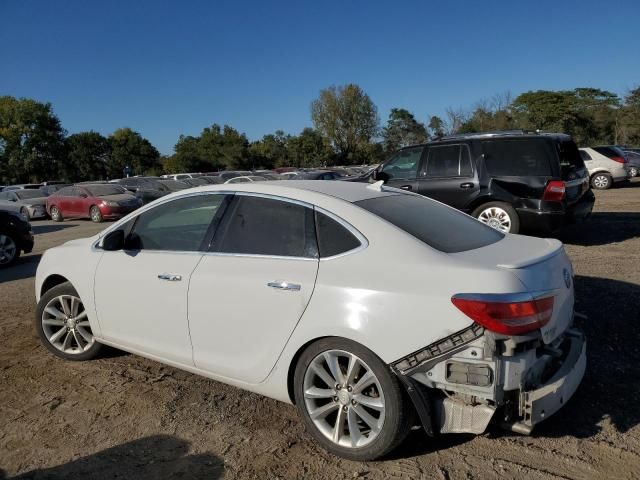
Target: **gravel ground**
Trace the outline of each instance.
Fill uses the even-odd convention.
[[[89,222],[34,222],[37,249],[12,268],[0,272],[0,478],[40,479],[61,478],[209,478],[437,478],[441,479],[476,478],[640,478],[640,312],[640,178],[633,183],[597,194],[596,208],[590,222],[566,230],[557,237],[564,241],[576,272],[576,310],[589,316],[580,322],[589,337],[589,362],[585,379],[573,399],[561,411],[527,437],[495,429],[481,436],[453,435],[432,439],[415,430],[403,446],[384,461],[365,463],[345,461],[325,453],[306,435],[293,407],[114,350],[97,360],[83,363],[64,362],[50,355],[39,343],[33,328],[34,305],[34,274],[42,251],[70,239],[90,235],[102,228]]]

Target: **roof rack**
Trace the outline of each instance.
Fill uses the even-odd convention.
[[[448,135],[436,138],[435,141],[444,140],[458,139],[475,138],[489,138],[499,136],[511,136],[533,134],[542,134],[543,132],[539,130],[531,130],[515,129],[513,130],[491,131],[468,133]]]

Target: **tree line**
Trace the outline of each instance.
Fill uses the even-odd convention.
[[[448,108],[443,117],[427,115],[428,123],[421,122],[406,108],[392,108],[384,125],[380,125],[377,107],[369,96],[357,84],[324,88],[309,106],[313,128],[304,128],[297,136],[278,130],[252,142],[233,126],[213,124],[196,136],[180,136],[171,155],[162,156],[149,140],[130,128],[121,128],[106,137],[92,130],[68,135],[50,104],[24,98],[0,97],[0,180],[2,184],[58,179],[73,181],[119,178],[128,173],[153,175],[165,172],[271,168],[282,166],[308,167],[350,164],[377,163],[399,148],[450,134],[497,130],[521,129],[563,132],[572,135],[579,145],[612,144],[640,145],[640,86],[621,97],[614,93],[594,88],[554,91],[541,90],[524,92],[513,99],[509,92],[480,101],[470,109]]]

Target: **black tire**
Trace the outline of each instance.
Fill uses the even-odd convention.
[[[415,414],[413,407],[408,400],[402,386],[389,367],[378,357],[372,352],[363,346],[350,340],[336,337],[329,337],[318,341],[310,345],[301,355],[295,369],[294,378],[294,392],[296,404],[307,430],[321,446],[330,452],[340,457],[356,461],[370,461],[385,455],[397,447],[406,437],[410,431]],[[366,364],[376,377],[381,387],[384,403],[384,417],[382,426],[376,436],[367,444],[361,447],[348,447],[340,445],[327,438],[314,423],[307,409],[304,394],[304,377],[311,363],[318,355],[333,350],[337,350],[357,356]],[[338,409],[346,408],[338,405]]]
[[[28,209],[24,207],[23,206],[20,210],[20,213],[25,217],[27,221],[31,221],[31,218]]]
[[[20,256],[21,252],[21,247],[14,235],[9,232],[3,231],[0,230],[0,268],[6,268],[16,263]]]
[[[99,208],[97,206],[93,205],[90,209],[89,214],[92,221],[96,223],[101,223],[103,220],[103,218]]]
[[[510,204],[503,202],[489,202],[479,206],[472,212],[472,216],[484,223],[506,233],[517,234],[520,230],[520,224],[519,217],[515,209]],[[497,214],[501,209],[508,217],[508,231],[497,227],[497,223],[491,223],[492,218],[487,218],[487,215],[483,215],[483,212],[490,211],[492,209]],[[499,223],[499,219],[497,217],[494,221]]]
[[[52,220],[58,222],[62,222],[63,218],[62,214],[58,208],[59,207],[53,206],[49,209],[49,214]]]
[[[630,167],[629,169],[629,173],[632,178],[638,176],[639,172],[638,168],[636,167]]]
[[[52,353],[57,356],[66,360],[79,361],[90,360],[97,356],[100,352],[103,346],[94,339],[93,344],[86,350],[81,353],[66,353],[57,348],[52,344],[44,330],[43,323],[43,316],[45,312],[45,307],[53,300],[57,297],[64,295],[80,297],[69,281],[53,287],[42,295],[36,309],[35,322],[35,327],[42,344]],[[74,343],[73,338],[70,342]],[[91,331],[89,326],[89,333]]]
[[[613,180],[611,175],[607,173],[603,172],[596,172],[591,178],[591,185],[593,189],[600,190],[605,190],[611,188],[613,185]]]

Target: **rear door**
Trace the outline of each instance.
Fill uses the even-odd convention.
[[[267,377],[308,304],[312,294],[318,268],[318,256],[312,207],[280,198],[237,193],[216,233],[210,253],[204,255],[192,275],[188,293],[189,327],[193,344],[195,366],[213,374],[250,383],[258,383]]]
[[[468,145],[463,144],[429,145],[425,155],[426,160],[421,166],[419,178],[418,193],[459,209],[463,210],[478,196],[480,188],[472,165],[470,151]]]
[[[399,150],[393,157],[387,161],[377,173],[377,180],[383,180],[389,186],[406,190],[418,191],[418,175],[424,150],[424,146],[417,146]]]

